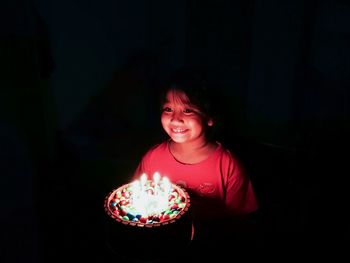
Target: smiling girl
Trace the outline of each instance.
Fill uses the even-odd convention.
[[[252,184],[241,163],[235,155],[214,139],[212,130],[216,122],[214,105],[221,102],[214,102],[215,91],[210,89],[200,74],[191,70],[179,70],[165,86],[161,98],[161,124],[168,137],[165,141],[152,147],[143,157],[136,171],[135,177],[139,177],[143,172],[151,176],[156,172],[169,178],[171,182],[183,186],[190,193],[193,212],[196,220],[202,221],[227,217],[237,217],[255,212],[258,208]]]

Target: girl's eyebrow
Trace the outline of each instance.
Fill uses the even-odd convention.
[[[196,108],[197,110],[198,107],[192,104],[188,103],[182,103],[181,105],[185,107],[194,108]],[[163,106],[168,104],[172,104],[168,101],[165,101],[163,104]]]

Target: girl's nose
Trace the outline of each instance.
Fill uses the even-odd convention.
[[[182,114],[181,112],[173,112],[171,120],[173,122],[177,122],[175,121],[181,122],[183,121]]]

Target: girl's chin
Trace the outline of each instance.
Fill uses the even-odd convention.
[[[170,136],[173,141],[177,143],[183,143],[187,141],[185,137],[181,136],[176,136],[172,135]]]
[[[186,140],[177,138],[171,137],[172,141],[174,141],[176,143],[182,143],[186,142]]]

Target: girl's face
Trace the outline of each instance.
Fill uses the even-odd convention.
[[[191,104],[189,99],[183,91],[179,90],[169,90],[166,95],[166,99],[162,109],[161,120],[162,126],[165,131],[175,143],[198,143],[200,144],[206,141],[205,130],[208,126],[212,126],[213,124],[212,120],[206,118],[195,105]]]

